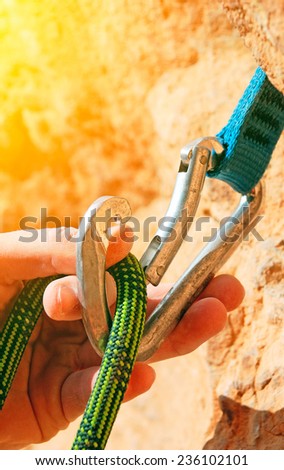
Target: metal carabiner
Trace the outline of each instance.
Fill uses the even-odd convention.
[[[224,151],[224,149],[220,142],[214,137],[205,137],[193,141],[181,149],[180,158],[180,165],[170,203],[164,219],[168,225],[163,228],[159,228],[142,257],[140,262],[145,272],[146,279],[153,285],[158,285],[180,247],[186,234],[189,230],[197,210],[207,171],[211,169],[214,165],[213,159]]]
[[[242,196],[239,204],[231,216],[224,221],[217,232],[207,244],[161,301],[145,324],[144,334],[139,349],[138,360],[143,361],[151,357],[158,348],[162,342],[171,332],[179,322],[187,310],[210,281],[236,249],[242,241],[256,225],[258,215],[262,206],[263,196],[264,191],[263,184],[260,182],[249,194]]]
[[[83,322],[89,339],[92,346],[100,356],[102,356],[107,342],[112,321],[108,309],[105,285],[106,257],[106,251],[109,241],[108,232],[111,221],[122,220],[127,221],[131,215],[131,207],[126,199],[109,196],[105,196],[98,199],[90,206],[81,220],[79,228],[79,239],[77,245],[77,264],[76,268],[79,288],[79,299],[83,309]]]
[[[205,247],[156,308],[146,322],[143,336],[137,358],[140,361],[148,359],[158,348],[161,343],[175,327],[189,307],[240,243],[242,236],[246,236],[256,223],[256,217],[261,207],[263,192],[261,182],[251,193],[242,197],[239,205],[230,218],[226,219],[215,236]],[[205,137],[192,142],[181,150],[181,162],[171,201],[166,214],[167,228],[158,230],[140,261],[145,271],[147,281],[154,285],[158,285],[178,250],[192,222],[197,209],[206,174],[215,164],[215,159],[224,149],[216,137]],[[105,258],[108,226],[112,219],[121,219],[124,223],[131,215],[130,206],[124,198],[106,197],[98,200],[88,209],[80,225],[80,239],[77,250],[77,273],[81,287],[81,302],[83,306],[83,319],[89,339],[98,354],[103,355],[111,322],[108,311],[105,290]]]

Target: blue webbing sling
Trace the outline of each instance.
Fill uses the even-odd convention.
[[[225,149],[216,167],[212,170],[208,172],[208,176],[220,179],[228,183],[233,189],[242,194],[249,193],[262,177],[270,161],[272,153],[284,127],[284,95],[273,86],[261,68],[258,68],[233,113],[227,125],[217,134],[217,138],[221,141]]]

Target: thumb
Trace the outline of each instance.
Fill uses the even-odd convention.
[[[45,311],[50,317],[56,320],[73,320],[81,318],[81,305],[78,299],[78,282],[76,276],[69,276],[55,280],[48,285],[45,291],[43,301]],[[132,247],[133,241],[133,235],[132,230],[124,225],[121,226],[113,226],[106,256],[106,268],[116,263],[125,257],[129,252]],[[116,293],[115,284],[113,279],[109,274],[106,278],[110,304],[114,302],[116,297]]]

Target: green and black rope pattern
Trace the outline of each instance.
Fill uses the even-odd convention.
[[[115,315],[105,352],[96,382],[84,413],[72,450],[104,449],[126,390],[134,364],[144,327],[146,308],[146,286],[144,273],[137,259],[131,253],[123,260],[109,269],[116,282],[117,288],[117,302]]]
[[[97,379],[72,448],[77,449],[104,449],[130,379],[144,327],[146,308],[146,284],[144,274],[140,264],[134,255],[130,254],[122,261],[109,269],[117,284],[117,301],[116,310],[106,349]],[[29,281],[25,286],[14,305],[0,335],[0,410],[2,408],[11,386],[21,359],[38,319],[43,309],[42,300],[44,291],[48,284],[61,276],[53,276]]]
[[[0,334],[0,410],[2,409],[23,354],[38,319],[43,309],[42,302],[43,294],[48,283],[62,276],[51,276],[44,278],[40,278],[27,282],[19,297],[18,297]]]

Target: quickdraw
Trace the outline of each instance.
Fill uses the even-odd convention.
[[[263,203],[263,184],[259,183],[250,193],[242,197],[240,203],[231,216],[226,218],[217,232],[156,308],[146,322],[138,353],[137,360],[142,361],[149,359],[158,348],[161,343],[175,327],[185,312],[212,278],[255,225]],[[172,198],[166,215],[167,227],[158,230],[141,259],[140,263],[145,273],[146,280],[153,285],[158,285],[180,247],[194,219],[207,171],[213,168],[214,161],[224,148],[215,137],[206,137],[190,143],[181,150],[180,166]],[[125,224],[131,216],[131,210],[127,199],[115,197],[104,197],[97,200],[87,211],[81,223],[77,255],[77,274],[81,287],[81,302],[83,306],[83,319],[91,343],[99,355],[103,356],[109,333],[110,320],[105,291],[105,258],[107,242],[107,229],[113,219],[123,220]]]
[[[77,252],[77,273],[81,287],[80,297],[83,308],[83,319],[90,342],[99,354],[103,356],[100,372],[73,445],[73,449],[101,449],[105,446],[128,383],[135,360],[145,360],[153,354],[163,340],[175,327],[187,309],[248,233],[255,225],[263,200],[263,184],[259,181],[269,162],[274,148],[284,127],[284,96],[275,89],[261,69],[258,69],[226,127],[215,137],[202,138],[182,148],[180,166],[172,199],[166,216],[172,222],[164,229],[159,229],[139,263],[132,254],[110,270],[117,282],[118,296],[114,321],[108,311],[105,289],[105,259],[108,223],[113,219],[126,220],[131,214],[129,203],[123,198],[102,197],[89,208],[80,226],[80,239]],[[233,213],[221,226],[217,235],[205,247],[165,297],[144,325],[146,306],[146,281],[155,285],[159,283],[179,248],[195,214],[206,175],[224,180],[243,195],[238,206]],[[42,310],[42,297],[45,287],[53,279],[47,278],[29,282],[16,302],[1,333],[0,340],[0,405],[3,406],[22,356],[36,322]],[[174,242],[168,242],[174,232]]]

